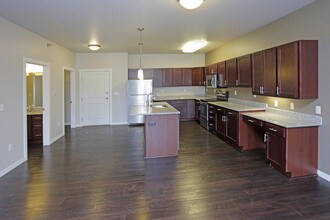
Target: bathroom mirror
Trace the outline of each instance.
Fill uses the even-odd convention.
[[[27,106],[42,107],[43,103],[42,102],[42,74],[38,74],[30,73],[28,74],[27,75],[27,81],[26,79],[27,85]]]

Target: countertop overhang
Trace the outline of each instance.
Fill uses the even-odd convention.
[[[130,115],[150,115],[175,114],[180,114],[180,112],[172,106],[166,102],[158,102],[154,103],[154,102],[149,105],[133,105],[130,111]],[[163,108],[154,107],[150,107],[153,105],[163,105],[167,106]]]

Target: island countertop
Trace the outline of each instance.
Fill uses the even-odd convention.
[[[133,105],[130,111],[130,115],[153,115],[172,114],[180,114],[180,112],[172,106],[166,102],[154,102],[149,105]]]

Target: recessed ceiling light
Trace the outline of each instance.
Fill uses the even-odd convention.
[[[182,52],[185,53],[192,53],[204,47],[205,45],[206,47],[207,42],[204,40],[195,40],[193,41],[192,41],[185,43],[183,47],[182,48]]]
[[[101,47],[101,45],[97,44],[89,44],[88,47],[90,50],[96,51],[100,49]]]
[[[203,2],[205,0],[177,0],[180,4],[183,7],[190,10],[198,8]]]

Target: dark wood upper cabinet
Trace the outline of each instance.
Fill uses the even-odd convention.
[[[277,65],[276,58],[277,60],[276,53],[276,48],[272,48],[270,49],[258,52],[252,54],[252,92],[253,94],[275,96],[276,94],[276,83],[277,79],[276,78]]]
[[[218,74],[217,72],[218,82],[220,83],[219,85],[221,86],[226,86],[226,66],[225,61],[221,62],[220,62],[216,65],[218,65]],[[221,84],[222,82],[222,85]]]
[[[153,86],[156,87],[163,87],[164,85],[164,69],[153,69]]]
[[[238,83],[237,78],[237,59],[235,58],[233,59],[232,59],[225,61],[226,69],[226,78],[227,86],[237,86]]]
[[[183,74],[182,74],[183,72],[181,68],[173,68],[172,71],[172,86],[182,86],[183,84]]]
[[[318,42],[315,40],[302,40],[287,44],[277,47],[277,87],[277,95],[281,97],[293,98],[308,99],[318,98]]]
[[[195,86],[203,86],[204,84],[204,68],[200,67],[201,68],[193,68],[192,71],[192,85]]]
[[[165,69],[164,70],[164,86],[168,87],[173,85],[173,69],[171,68],[167,68]]]
[[[206,67],[206,75],[210,75],[217,74],[218,70],[217,69],[217,63],[213,64],[211,64],[207,66]]]
[[[237,58],[237,79],[238,81],[237,86],[244,87],[251,87],[251,71],[252,73],[251,64],[251,56],[249,53],[248,55],[242,56]]]
[[[183,68],[182,71],[182,85],[185,86],[192,86],[192,68]]]

